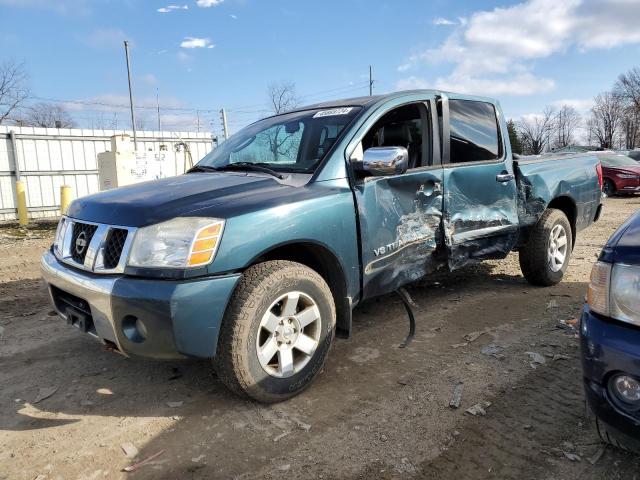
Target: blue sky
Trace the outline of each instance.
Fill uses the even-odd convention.
[[[199,117],[202,128],[221,129],[217,110],[226,106],[232,131],[261,116],[265,108],[267,84],[274,81],[293,81],[303,103],[367,94],[368,65],[374,66],[375,93],[418,87],[435,87],[499,97],[508,118],[540,112],[545,105],[569,102],[581,110],[587,109],[592,96],[612,86],[619,74],[640,63],[640,0],[600,0],[454,1],[276,0],[143,0],[0,0],[0,61],[9,58],[24,62],[29,74],[32,93],[38,99],[73,100],[65,104],[81,126],[117,120],[119,129],[130,126],[126,110],[118,106],[127,103],[127,83],[122,40],[129,39],[131,46],[134,92],[138,105],[152,107],[158,91],[165,128],[195,129]],[[149,128],[155,128],[154,112],[149,108],[139,110]]]

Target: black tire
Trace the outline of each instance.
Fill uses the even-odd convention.
[[[571,226],[566,216],[562,211],[555,209],[547,209],[531,232],[528,242],[519,251],[519,261],[522,273],[528,282],[537,286],[550,286],[559,283],[562,279],[569,263],[572,247],[572,231]],[[561,225],[566,233],[567,245],[564,263],[558,271],[554,271],[551,267],[548,257],[551,233],[556,225]]]
[[[322,367],[334,336],[335,324],[335,305],[330,289],[322,277],[313,270],[301,264],[289,261],[269,261],[252,266],[245,271],[231,299],[222,323],[214,366],[221,381],[236,394],[267,403],[283,401],[296,395],[309,386]],[[257,347],[261,319],[277,299],[287,292],[301,292],[312,298],[318,308],[320,316],[319,323],[318,345],[308,361],[297,373],[285,378],[278,378],[271,375],[263,368],[258,358]]]
[[[605,178],[603,184],[603,193],[604,193],[606,197],[611,197],[615,195],[616,193],[616,187],[613,181],[607,178]]]
[[[605,423],[594,415],[590,414],[595,421],[595,425],[599,436],[602,441],[615,447],[628,452],[640,455],[640,440],[631,437]]]

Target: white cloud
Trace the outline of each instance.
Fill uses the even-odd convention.
[[[167,5],[169,6],[159,8],[158,7],[157,12],[162,13],[170,13],[171,11],[178,10],[188,10],[188,5],[181,5],[183,6],[175,5]]]
[[[208,38],[189,37],[185,37],[185,39],[181,42],[180,47],[190,49],[197,48],[214,48],[215,45],[210,42],[212,41]]]
[[[62,15],[90,15],[92,6],[90,0],[13,0],[0,0],[0,6],[31,8],[50,10]]]
[[[183,51],[179,51],[177,54],[178,61],[185,62],[185,63],[191,60],[192,57],[188,54]]]
[[[197,6],[200,7],[204,8],[213,7],[223,3],[224,0],[197,0]]]
[[[429,85],[427,81],[423,79],[419,78],[415,76],[411,76],[404,79],[399,80],[396,84],[396,89],[399,90],[427,89],[428,88],[433,87],[433,85]]]
[[[433,24],[435,25],[439,25],[446,26],[456,25],[456,22],[450,20],[445,18],[440,17],[433,20]]]
[[[480,77],[472,75],[451,75],[447,77],[437,79],[435,83],[436,89],[461,93],[481,95],[500,96],[521,96],[549,92],[555,88],[555,82],[553,79],[537,77],[530,73],[526,72],[513,76],[496,76]]]
[[[238,19],[237,15],[233,14],[228,15],[233,19],[236,20]]]
[[[593,106],[593,98],[589,98],[585,99],[562,99],[555,101],[550,104],[557,109],[561,108],[565,105],[572,107],[581,114],[589,112]]]
[[[141,75],[140,80],[146,84],[152,86],[156,84],[157,82],[157,78],[152,73],[148,73],[142,76]]]
[[[120,29],[116,28],[98,28],[83,39],[86,44],[95,48],[122,48],[124,40],[128,40],[128,35]]]
[[[536,76],[531,62],[575,48],[585,51],[596,48],[611,48],[625,44],[640,43],[640,31],[637,27],[638,9],[638,0],[601,0],[597,2],[577,0],[528,0],[509,7],[477,12],[467,19],[459,19],[459,26],[438,48],[419,51],[412,55],[397,68],[401,73],[424,63],[436,62],[453,64],[453,69],[449,75],[436,79],[434,83],[437,88],[473,93],[486,93],[506,95],[525,95],[549,91],[555,87],[554,79]]]

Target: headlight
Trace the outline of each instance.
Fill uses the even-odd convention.
[[[614,264],[612,272],[611,283],[610,304],[611,316],[619,320],[635,324],[640,326],[640,267],[621,264]]]
[[[54,252],[62,256],[62,250],[63,240],[66,233],[67,227],[66,217],[62,217],[59,222],[57,228],[53,244]]]
[[[211,263],[215,255],[224,227],[224,220],[210,218],[180,217],[158,224],[138,229],[135,236],[129,258],[128,265],[137,267],[158,268],[187,268],[203,266]]]
[[[612,265],[604,262],[596,262],[591,273],[591,280],[587,295],[587,302],[591,310],[600,314],[640,326],[640,266],[634,266],[622,264],[616,264]]]
[[[631,174],[616,174],[617,177],[625,179],[634,179],[638,177],[637,175]]]

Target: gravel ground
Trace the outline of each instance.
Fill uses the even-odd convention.
[[[361,304],[354,312],[354,336],[349,340],[336,340],[326,365],[314,386],[290,401],[266,407],[236,398],[225,390],[206,361],[158,362],[128,359],[104,349],[100,344],[65,325],[52,311],[39,276],[38,258],[51,241],[53,230],[43,227],[25,233],[9,228],[0,229],[0,398],[0,479],[201,478],[355,478],[422,478],[632,479],[640,476],[640,460],[610,448],[603,450],[584,410],[576,333],[557,325],[579,315],[593,260],[612,231],[640,206],[640,198],[615,198],[606,200],[606,210],[600,222],[580,234],[564,282],[552,288],[533,288],[522,279],[515,254],[502,261],[485,262],[450,274],[438,274],[408,288],[418,306],[416,339],[408,349],[398,349],[408,327],[401,302],[391,295]],[[460,409],[448,407],[456,384],[464,383]],[[132,473],[120,472],[123,467],[159,453],[154,459]],[[479,403],[487,414],[475,416],[464,412]]]

